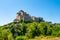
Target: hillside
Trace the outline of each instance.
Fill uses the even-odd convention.
[[[22,10],[20,10],[17,14],[15,19],[14,19],[12,23],[9,23],[0,27],[0,40],[31,40],[29,39],[34,40],[35,37],[38,37],[36,40],[40,39],[39,40],[41,39],[39,37],[43,36],[44,37],[50,36],[51,37],[60,37],[60,24],[56,23],[52,24],[52,22],[47,22],[44,20],[42,19],[44,18],[39,17],[31,16]],[[60,39],[59,38],[59,40],[60,40]]]

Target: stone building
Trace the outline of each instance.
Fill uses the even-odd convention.
[[[18,22],[22,20],[27,21],[39,21],[39,19],[33,16],[31,16],[22,10],[21,10],[17,13],[16,18],[14,21]]]

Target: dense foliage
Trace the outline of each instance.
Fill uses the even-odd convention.
[[[43,22],[45,21],[39,22],[25,22],[21,21],[23,22],[17,22],[19,23],[14,22],[8,25],[2,26],[0,28],[0,40],[27,40],[31,38],[33,38],[37,36],[43,36],[41,35],[46,36],[53,36],[60,37],[60,24],[53,24],[49,22]]]

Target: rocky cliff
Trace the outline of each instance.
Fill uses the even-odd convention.
[[[13,21],[18,22],[22,20],[27,21],[32,21],[30,22],[35,21],[39,21],[39,18],[32,16],[31,16],[22,10],[20,10],[16,15],[16,19]]]

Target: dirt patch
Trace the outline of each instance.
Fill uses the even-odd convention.
[[[43,38],[40,40],[60,40],[60,38]]]
[[[32,40],[60,40],[60,38],[56,37],[57,38],[48,38],[44,37],[46,38],[41,38],[29,39]]]

